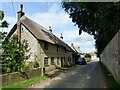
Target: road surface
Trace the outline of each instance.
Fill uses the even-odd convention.
[[[65,72],[60,72],[62,73],[58,76],[52,79],[50,79],[46,81],[44,81],[41,83],[31,86],[33,88],[107,88],[107,85],[105,80],[103,76],[103,74],[100,67],[99,63],[96,61],[94,62],[90,62],[85,65],[77,65],[70,70]]]

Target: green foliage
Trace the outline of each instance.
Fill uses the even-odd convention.
[[[2,40],[4,40],[5,36],[6,38],[7,32],[0,32],[0,49],[2,49]]]
[[[40,67],[39,66],[39,64],[36,60],[34,63],[34,68]]]
[[[33,77],[33,78],[22,81],[11,84],[8,85],[3,87],[2,90],[8,89],[12,88],[10,89],[14,89],[18,90],[18,88],[27,88],[28,86],[32,86],[34,84],[41,82],[43,80],[45,80],[49,78],[45,76],[35,76],[37,77]]]
[[[1,21],[4,17],[4,13],[1,9],[0,11],[0,19]]]
[[[21,72],[21,69],[24,65],[26,59],[27,61],[28,57],[25,53],[29,51],[28,49],[27,51],[28,45],[28,44],[26,40],[21,41],[21,43],[20,45],[17,41],[19,40],[17,40],[17,36],[15,35],[12,37],[8,39],[10,40],[5,39],[7,40],[3,41],[2,46],[5,52],[5,54],[6,54],[8,55],[4,55],[2,59],[3,65],[3,70],[2,68],[3,73],[16,72],[16,71]]]
[[[8,32],[0,32],[0,41],[4,39],[6,37],[7,33]]]
[[[98,57],[102,51],[103,51],[106,46],[114,36],[119,29],[120,27],[120,3],[118,2],[110,2],[112,3],[104,2],[105,3],[99,2],[90,3],[86,2],[62,2],[62,6],[65,10],[70,16],[71,19],[72,17],[72,22],[74,22],[76,26],[77,24],[79,29],[79,33],[80,35],[82,31],[84,31],[91,35],[93,35],[95,40],[95,45],[97,49],[97,51]]]
[[[8,28],[9,23],[8,25],[7,21],[3,20],[5,21],[2,21],[4,17],[4,13],[1,9],[0,12],[0,21],[1,19],[0,27],[2,28],[7,27]],[[2,43],[2,40],[6,37],[7,33],[8,32],[2,32],[4,31],[0,32],[0,48],[2,48],[2,44],[1,46]]]
[[[92,61],[91,60],[91,58],[88,58],[88,57],[84,59],[88,62]]]
[[[0,12],[0,19],[2,22],[1,23],[0,27],[4,27],[2,28],[7,27],[8,27],[9,23],[8,25],[7,21],[4,20],[5,21],[2,21],[3,19],[5,14],[4,13],[1,9]]]
[[[0,26],[0,27],[4,27],[2,28],[7,27],[8,27],[9,23],[8,25],[7,21],[3,21]]]
[[[24,72],[31,69],[36,68],[40,67],[39,66],[39,63],[36,61],[32,61],[30,62],[26,62],[26,63],[22,68],[22,72]]]

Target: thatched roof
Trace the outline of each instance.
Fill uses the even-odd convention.
[[[25,16],[23,16],[21,17],[19,22],[26,27],[31,34],[38,40],[40,40],[48,42],[52,44],[58,45],[65,48],[65,49],[69,51],[73,51],[68,45],[59,38],[56,36],[49,30],[45,28],[37,23],[30,19]],[[15,31],[17,27],[17,24],[15,24],[9,33],[7,37],[10,37]]]

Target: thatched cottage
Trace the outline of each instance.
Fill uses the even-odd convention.
[[[53,34],[51,28],[49,29],[47,29],[37,23],[25,16],[25,14],[22,10],[22,6],[23,7],[21,4],[21,9],[18,13],[18,20],[16,24],[13,27],[9,33],[7,37],[12,37],[15,33],[18,37],[18,41],[24,40],[24,39],[28,41],[30,50],[29,53],[30,53],[29,60],[27,61],[37,60],[38,63],[41,68],[45,67],[46,72],[55,69],[57,67],[61,68],[62,67],[73,65],[76,62],[73,60],[72,53],[74,52],[63,40],[62,41],[63,37],[59,38]]]

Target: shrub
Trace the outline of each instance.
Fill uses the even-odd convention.
[[[24,72],[28,70],[32,70],[31,69],[39,67],[39,63],[36,61],[29,61],[31,62],[27,62],[22,68],[22,72]]]
[[[5,40],[4,42],[3,40],[2,46],[4,50],[4,52],[6,55],[2,57],[2,61],[3,67],[2,65],[3,71],[1,72],[6,73],[17,72],[21,72],[22,67],[24,66],[25,62],[28,58],[28,56],[26,56],[26,52],[30,51],[26,48],[28,48],[28,44],[26,40],[22,40],[20,45],[18,42],[17,37],[15,34],[14,36],[10,38]]]
[[[40,67],[39,66],[39,64],[36,60],[34,63],[34,68]]]

